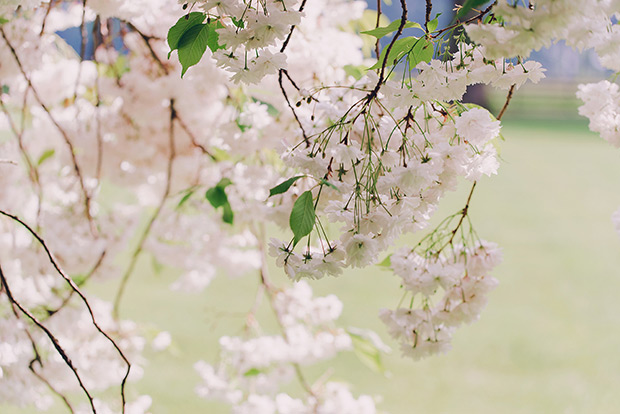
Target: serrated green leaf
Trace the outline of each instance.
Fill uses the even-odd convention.
[[[430,62],[434,55],[434,44],[424,36],[415,43],[408,55],[409,64],[411,68],[415,67],[421,62]]]
[[[43,164],[46,160],[50,158],[55,154],[55,150],[53,149],[49,149],[45,151],[44,151],[42,155],[39,158],[37,162],[38,167],[39,166]]]
[[[306,191],[295,201],[289,220],[290,227],[294,234],[294,243],[295,245],[304,237],[311,233],[315,223],[315,211],[313,201],[313,197],[311,191]]]
[[[284,193],[289,190],[290,187],[299,179],[305,177],[304,175],[300,175],[302,176],[298,176],[292,177],[274,187],[270,189],[270,192],[269,197],[280,194]]]
[[[183,35],[179,41],[178,46],[178,57],[182,67],[181,78],[190,67],[195,65],[200,61],[206,50],[209,37],[209,24],[199,24],[188,29]]]
[[[391,66],[397,64],[414,46],[419,39],[415,37],[409,37],[405,38],[402,38],[395,41],[390,51],[390,55],[387,62],[387,66]],[[388,47],[385,47],[381,52],[380,57],[376,64],[369,68],[369,70],[373,70],[381,68],[385,59],[386,59],[386,54],[388,50]]]
[[[171,49],[167,57],[170,58],[171,52],[179,48],[179,42],[185,33],[191,28],[198,25],[202,24],[206,17],[205,13],[197,12],[193,12],[180,18],[174,26],[170,28],[168,34],[167,38],[168,44]]]
[[[393,32],[397,31],[400,25],[401,21],[400,20],[396,20],[392,22],[387,26],[383,27],[379,27],[371,30],[361,32],[362,34],[366,34],[375,37],[379,39]],[[419,23],[409,21],[405,23],[404,29],[409,28],[418,28],[424,30]]]
[[[472,9],[475,9],[487,3],[489,3],[489,0],[466,0],[463,5],[458,11],[456,14],[455,19],[459,19],[466,16]]]

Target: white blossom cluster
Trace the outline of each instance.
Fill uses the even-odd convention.
[[[337,382],[318,382],[310,386],[309,395],[304,398],[295,398],[278,391],[281,386],[291,381],[303,366],[333,358],[338,352],[352,349],[351,337],[343,329],[334,326],[342,310],[342,303],[333,295],[314,298],[310,287],[304,280],[290,288],[275,294],[273,302],[277,319],[283,330],[282,335],[263,335],[246,339],[239,337],[220,337],[220,362],[216,367],[200,360],[195,366],[203,381],[197,389],[198,394],[205,398],[225,401],[233,405],[232,413],[264,414],[323,413],[327,414],[348,413],[376,413],[374,400],[368,396],[354,397],[345,385]]]
[[[447,352],[450,348],[452,335],[456,328],[464,323],[470,323],[478,319],[481,312],[487,302],[487,293],[497,285],[497,280],[488,274],[501,260],[501,252],[494,243],[481,242],[469,248],[457,245],[450,249],[428,257],[421,256],[407,248],[400,249],[391,256],[391,266],[395,273],[401,278],[404,289],[411,294],[411,306],[407,308],[400,307],[395,310],[383,309],[379,315],[388,327],[391,335],[400,342],[403,353],[416,359],[423,358],[433,354]]]
[[[338,275],[344,267],[363,267],[376,263],[380,253],[388,249],[401,234],[424,229],[444,193],[456,188],[458,176],[474,182],[484,175],[489,176],[497,173],[499,165],[494,140],[500,135],[500,124],[485,108],[447,104],[461,99],[468,85],[482,82],[504,89],[521,86],[527,79],[537,83],[545,75],[539,63],[532,61],[506,69],[503,60],[486,62],[480,49],[463,47],[462,54],[451,62],[433,61],[417,65],[421,73],[410,84],[388,81],[380,89],[376,98],[368,99],[369,90],[378,82],[376,76],[369,75],[349,87],[310,91],[298,110],[300,114],[309,113],[304,126],[311,138],[290,148],[283,158],[288,165],[312,178],[297,181],[301,189],[311,189],[316,198],[319,220],[342,224],[337,240],[332,239],[317,226],[316,244],[294,251],[292,242],[273,239],[270,245],[270,253],[293,281],[303,278],[319,279],[326,275]],[[328,179],[334,186],[322,186],[320,178]]]

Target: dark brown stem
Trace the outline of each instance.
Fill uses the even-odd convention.
[[[514,83],[510,88],[506,98],[506,100],[500,112],[497,117],[497,120],[501,120],[505,112],[506,111],[511,100],[516,86]]]
[[[282,93],[288,106],[291,110],[295,119],[301,130],[302,134],[306,147],[310,147],[310,141],[302,124],[296,112],[289,99],[283,84],[283,77],[284,69],[279,70],[278,82]]]
[[[400,0],[401,8],[402,11],[400,23],[398,28],[387,48],[385,52],[385,57],[381,66],[379,74],[379,78],[376,85],[373,89],[367,96],[367,101],[369,102],[376,97],[379,90],[383,84],[385,75],[385,71],[389,57],[391,51],[395,43],[401,35],[407,22],[408,15],[407,4],[407,0]],[[376,58],[379,59],[379,56]]]
[[[27,317],[31,320],[33,324],[43,331],[50,341],[57,352],[73,373],[77,380],[81,389],[83,390],[87,397],[93,413],[96,414],[96,410],[93,398],[88,390],[85,386],[81,378],[71,360],[59,343],[58,339],[54,336],[50,330],[46,327],[31,313],[20,304],[13,296],[10,290],[8,283],[0,265],[0,282],[8,298],[9,302],[23,313]]]
[[[294,30],[296,26],[292,25],[290,30],[280,50],[280,53],[283,53],[287,47],[290,40],[292,36]],[[304,10],[307,0],[303,0],[298,11],[301,12]]]
[[[432,9],[432,0],[426,0],[425,20],[425,29],[428,34],[428,25],[431,19]]]
[[[122,413],[125,414],[125,402],[126,404],[125,390],[126,382],[131,370],[131,364],[116,342],[101,328],[96,319],[93,311],[86,297],[72,279],[62,270],[45,242],[40,235],[36,232],[27,224],[17,216],[8,213],[4,211],[0,210],[0,215],[4,216],[18,223],[26,229],[37,241],[42,247],[55,270],[75,292],[80,298],[87,310],[91,319],[93,325],[101,335],[105,337],[110,342],[127,366],[127,369],[121,384]]]
[[[380,20],[382,13],[382,1],[384,0],[378,0],[376,1],[377,11],[377,17],[376,21],[375,28],[378,28],[380,24]],[[376,58],[379,59],[380,53],[380,38],[377,38],[376,42],[375,43],[375,48]]]
[[[478,14],[471,18],[463,22],[458,22],[444,28],[438,31],[432,38],[436,38],[440,36],[444,33],[459,26],[465,25],[466,24],[471,23],[477,20],[481,20],[484,15],[491,11],[491,9],[497,4],[497,0],[489,6]]]
[[[96,225],[90,211],[91,199],[89,193],[86,188],[83,176],[77,161],[75,149],[68,134],[52,115],[46,104],[44,104],[33,85],[30,78],[27,74],[19,58],[15,49],[12,44],[8,39],[2,27],[0,27],[0,35],[2,36],[10,50],[17,64],[29,87],[32,91],[35,98],[39,104],[47,114],[49,118],[62,136],[69,150],[75,172],[84,197],[84,205],[86,218],[87,218],[91,228],[91,233],[95,236],[97,233]]]

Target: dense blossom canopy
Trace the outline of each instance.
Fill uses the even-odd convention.
[[[220,360],[196,363],[199,396],[229,402],[235,414],[376,413],[374,398],[354,395],[344,383],[322,379],[311,385],[304,376],[303,366],[330,359],[362,342],[369,353],[386,347],[372,331],[343,329],[337,322],[343,307],[337,296],[314,297],[308,280],[340,275],[344,269],[380,265],[391,269],[405,294],[398,307],[378,312],[390,335],[399,341],[403,355],[416,359],[449,350],[455,328],[477,320],[497,280],[490,275],[503,256],[497,244],[479,238],[467,212],[478,179],[497,174],[500,164],[497,151],[502,116],[513,94],[526,82],[540,82],[546,70],[528,57],[532,51],[561,40],[578,50],[593,49],[608,70],[620,72],[620,0],[541,0],[527,3],[500,0],[479,11],[484,2],[468,0],[451,25],[440,28],[428,0],[425,21],[409,22],[405,0],[401,18],[391,23],[364,8],[365,2],[345,0],[201,0],[197,1],[151,0],[7,0],[0,2],[0,361],[0,402],[46,408],[60,395],[70,412],[146,413],[151,405],[150,396],[126,399],[125,381],[139,379],[146,339],[139,325],[121,318],[121,298],[140,254],[151,254],[162,264],[182,271],[171,289],[194,292],[207,287],[216,274],[259,276],[262,288],[257,298],[270,302],[280,331],[264,333],[251,312],[242,335],[220,337]],[[579,87],[580,113],[590,120],[590,129],[620,148],[620,93],[618,83],[606,80]],[[443,196],[465,181],[472,187],[464,207],[432,230],[427,227]],[[481,83],[508,93],[500,114],[461,101],[469,86]],[[115,304],[82,294],[81,287],[92,278],[119,280]],[[79,26],[83,43],[76,54],[57,32]],[[404,233],[424,232],[420,244],[395,250],[393,246]],[[120,386],[118,398],[99,400],[92,392]],[[291,396],[283,389],[290,381],[298,381],[305,393]],[[152,342],[159,349],[170,344],[170,336],[162,331]],[[81,406],[65,397],[77,389],[88,397]],[[267,275],[267,260],[274,260],[282,275]],[[94,42],[93,59],[85,59],[88,37]],[[612,217],[620,234],[620,209]]]

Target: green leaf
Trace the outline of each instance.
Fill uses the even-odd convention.
[[[231,18],[234,25],[239,28],[242,29],[245,27],[245,24],[243,20],[241,19],[236,19],[233,15]]]
[[[158,261],[156,256],[153,254],[151,257],[151,263],[153,270],[156,275],[160,275],[164,269],[165,267],[162,263]]]
[[[2,86],[1,90],[2,94],[9,94],[10,89],[8,85],[2,85]]]
[[[229,203],[227,201],[227,203],[223,205],[223,215],[222,219],[225,223],[233,225],[234,214],[231,207]]]
[[[384,373],[385,369],[383,365],[380,352],[374,344],[368,339],[363,336],[349,332],[348,332],[352,340],[353,349],[355,354],[361,362],[372,370],[379,373]]]
[[[171,52],[179,48],[179,43],[184,34],[191,28],[196,26],[202,24],[205,19],[206,15],[200,12],[193,12],[180,18],[174,26],[170,28],[167,38],[168,43],[171,50],[168,55],[168,58],[170,58]]]
[[[483,5],[490,2],[488,1],[490,0],[466,0],[463,5],[458,11],[456,14],[455,19],[461,19],[461,18],[466,16],[472,9],[476,9]]]
[[[267,113],[273,117],[277,117],[280,113],[280,111],[271,104],[269,103],[253,97],[251,98],[253,102],[262,104],[267,106]]]
[[[181,199],[177,205],[177,209],[183,206],[192,196],[195,192],[195,189],[193,188],[188,189],[185,194]]]
[[[434,19],[428,22],[427,27],[429,33],[434,31],[437,28],[438,24],[438,16]]]
[[[393,255],[389,254],[384,260],[377,264],[377,266],[388,268],[392,267],[391,266],[391,256]]]
[[[300,175],[302,176],[298,176],[292,177],[274,187],[270,189],[270,192],[269,197],[280,194],[284,193],[289,190],[290,187],[299,179],[305,177],[304,175]]]
[[[397,31],[400,25],[401,21],[400,20],[396,20],[392,22],[387,26],[383,27],[379,27],[371,30],[361,32],[362,34],[366,34],[375,37],[379,39],[393,32]],[[418,28],[423,30],[419,23],[409,21],[405,23],[404,29],[409,28]]]
[[[387,66],[395,65],[411,50],[419,39],[415,37],[408,37],[406,38],[402,38],[395,41],[390,51],[390,55],[387,62]],[[378,69],[382,67],[385,60],[388,47],[385,47],[381,52],[379,59],[376,64],[368,69],[371,70]]]
[[[262,371],[256,368],[251,368],[243,374],[245,377],[256,376],[263,372]]]
[[[304,237],[311,233],[315,223],[315,211],[313,201],[313,197],[311,191],[306,191],[295,201],[289,220],[290,227],[294,234],[294,243],[295,245]]]
[[[409,64],[411,68],[415,67],[421,62],[430,62],[433,57],[434,53],[434,44],[430,40],[425,37],[422,37],[416,42],[411,50],[408,55]]]
[[[357,80],[361,79],[366,71],[365,67],[363,66],[346,65],[342,68],[344,69],[346,74],[350,76],[351,76]]]
[[[175,50],[178,50],[178,54],[179,60],[182,65],[182,77],[188,68],[197,64],[205,53],[207,46],[213,52],[224,47],[219,42],[219,36],[216,30],[224,26],[218,21],[210,21],[203,23],[206,15],[199,12],[193,12],[178,20],[176,24],[169,30],[168,37],[168,43],[171,49],[168,56]]]
[[[233,183],[227,178],[223,178],[217,185],[207,190],[205,197],[215,209],[222,207],[223,211],[222,219],[225,223],[232,224],[233,222],[234,214],[227,197],[225,190],[226,187]]]
[[[49,149],[45,151],[44,151],[42,155],[39,158],[37,162],[37,166],[39,166],[43,164],[46,160],[50,158],[55,154],[55,150],[53,149]]]
[[[178,54],[179,60],[182,66],[181,78],[185,74],[189,67],[196,65],[200,61],[206,50],[209,36],[209,25],[205,24],[201,24],[192,27],[184,33],[178,44]]]
[[[9,22],[9,20],[1,16],[0,17],[0,25],[4,24],[5,23]]]
[[[323,178],[321,178],[320,181],[321,184],[324,185],[325,185],[337,191],[341,191],[340,190],[337,186]]]

